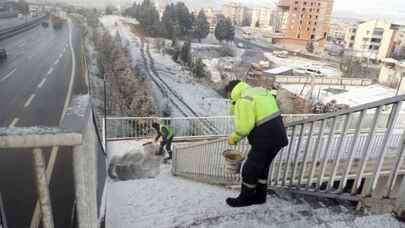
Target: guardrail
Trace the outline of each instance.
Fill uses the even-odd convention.
[[[284,76],[280,75],[274,77],[275,81],[276,82],[282,84],[310,84],[312,83],[316,85],[331,85],[352,86],[368,86],[373,84],[373,80],[369,79],[357,78],[347,78],[327,77],[323,77],[301,76]]]
[[[405,166],[403,162],[405,151],[405,131],[394,127],[399,117],[402,103],[405,99],[405,95],[402,95],[342,111],[335,113],[311,117],[303,120],[286,124],[290,144],[281,150],[271,165],[269,176],[269,187],[274,188],[283,188],[310,194],[354,200],[359,200],[363,197],[397,198],[399,194],[394,191],[405,177],[401,178],[405,173]],[[239,175],[228,175],[224,170],[224,159],[222,155],[223,150],[230,148],[223,139],[199,144],[179,146],[175,148],[173,164],[173,173],[180,176],[220,184],[239,184]],[[382,129],[376,129],[383,109],[390,113]],[[369,109],[373,114],[373,120],[371,125],[364,129],[362,123]],[[249,147],[245,140],[236,149],[248,154]],[[354,122],[355,128],[350,131],[349,127]],[[338,126],[337,122],[343,122],[343,125]],[[399,201],[404,202],[405,198],[401,197]]]
[[[74,179],[74,186],[75,192],[78,227],[98,227],[97,208],[97,159],[94,126],[92,120],[89,97],[88,95],[77,97],[73,97],[71,105],[65,115],[60,127],[0,128],[0,149],[8,150],[25,148],[32,150],[13,150],[13,153],[26,153],[29,151],[33,154],[33,159],[35,178],[35,185],[37,190],[38,200],[34,214],[40,211],[40,216],[36,217],[34,216],[30,227],[38,227],[40,221],[36,219],[41,218],[43,227],[50,228],[55,227],[53,210],[49,184],[50,184],[50,175],[54,167],[50,167],[50,162],[45,162],[44,150],[48,148],[63,147],[70,147],[73,151],[66,151],[63,153],[73,153],[73,170],[63,170],[63,172],[72,172]],[[31,157],[27,155],[27,160]]]
[[[187,137],[189,138],[226,136],[233,132],[233,121],[232,116],[218,116],[214,117],[176,117],[172,118],[150,117],[107,117],[106,121],[102,121],[107,125],[102,127],[105,137],[107,141],[116,140],[121,140],[135,138],[147,138],[152,137],[155,133],[152,127],[153,122],[163,123],[174,128],[175,132],[175,137],[176,139]],[[301,120],[309,117],[316,116],[313,114],[304,114],[302,115],[283,115],[284,122],[289,123],[289,122]],[[212,134],[201,128],[201,122],[209,123],[217,130],[216,134]]]
[[[30,29],[36,26],[39,22],[47,17],[48,16],[43,16],[36,19],[26,23],[12,27],[1,30],[0,31],[0,40],[2,40],[13,36],[17,34]]]

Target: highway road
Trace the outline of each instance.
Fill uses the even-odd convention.
[[[58,126],[68,106],[72,95],[87,93],[87,88],[80,74],[80,28],[70,20],[61,30],[56,31],[49,27],[44,29],[41,25],[0,42],[0,47],[5,47],[9,55],[8,59],[0,65],[0,127]],[[37,204],[32,161],[32,153],[28,150],[0,150],[0,192],[3,200],[6,217],[9,228],[26,227],[37,227],[39,219],[39,209],[35,209]],[[51,195],[55,219],[55,227],[72,227],[72,219],[74,199],[72,157],[71,148],[59,148],[55,147],[47,149],[44,153],[47,161],[47,172],[50,177]]]
[[[36,19],[36,17],[27,16],[27,18],[19,18],[15,17],[9,18],[0,18],[0,30],[5,29],[7,28],[16,26],[22,24],[26,22],[28,22],[34,19]]]

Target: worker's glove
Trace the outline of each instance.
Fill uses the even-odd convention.
[[[235,145],[238,143],[235,141],[234,140],[231,135],[230,137],[229,135],[228,140],[228,144],[231,145]]]

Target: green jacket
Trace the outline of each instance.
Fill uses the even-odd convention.
[[[244,137],[248,136],[255,126],[260,126],[260,125],[281,115],[280,111],[277,104],[276,100],[269,90],[262,88],[257,88],[251,87],[247,84],[245,82],[241,82],[232,90],[231,95],[232,106],[231,111],[234,116],[235,132],[231,136],[232,140],[237,143]]]
[[[160,128],[158,134],[155,139],[156,140],[158,140],[161,136],[163,139],[163,141],[168,141],[168,140],[173,138],[174,134],[174,130],[172,128],[162,124],[160,124]]]

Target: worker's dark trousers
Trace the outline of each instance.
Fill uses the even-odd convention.
[[[263,182],[267,183],[268,175],[270,166],[277,154],[281,149],[280,147],[264,146],[252,146],[252,147],[244,164],[242,170],[242,181],[244,185],[251,188],[256,186],[258,182],[262,183]]]
[[[166,141],[162,141],[160,145],[160,154],[163,155],[164,155],[164,153],[163,148],[165,148],[168,153],[170,159],[172,158],[172,154],[171,147],[173,139],[173,137],[171,138]]]

